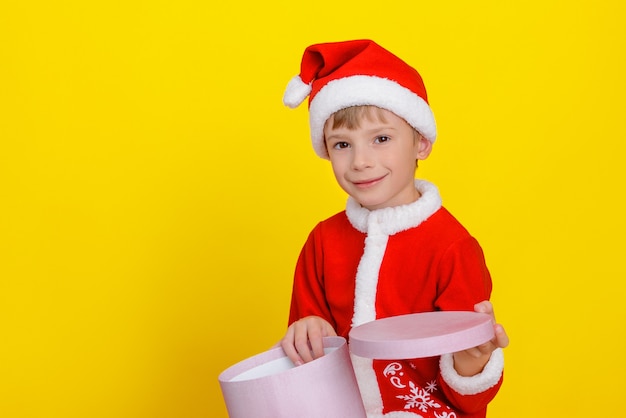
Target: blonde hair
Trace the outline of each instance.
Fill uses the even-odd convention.
[[[336,129],[342,127],[352,130],[360,127],[360,121],[364,119],[372,121],[378,120],[379,121],[386,122],[381,108],[371,105],[362,105],[358,106],[353,106],[341,109],[336,112],[326,121],[327,125],[332,119],[332,129]]]
[[[360,126],[360,122],[364,119],[371,121],[376,121],[387,122],[382,108],[372,105],[359,105],[341,109],[334,113],[325,123],[325,128],[330,123],[332,123],[331,129],[335,129],[344,127],[350,130],[358,129]],[[415,138],[418,138],[422,136],[420,132],[413,128]]]

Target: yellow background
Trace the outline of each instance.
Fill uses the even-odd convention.
[[[306,106],[292,111],[281,104],[285,83],[298,72],[302,50],[311,43],[366,37],[374,39],[418,68],[425,78],[440,131],[434,151],[417,173],[439,185],[446,205],[482,243],[494,278],[496,311],[513,341],[506,351],[506,383],[490,408],[492,417],[624,416],[625,286],[624,124],[626,13],[623,1],[532,0],[524,2],[485,1],[344,2],[248,1],[5,1],[0,2],[0,417],[227,417],[216,376],[235,362],[266,350],[283,335],[287,315],[293,266],[303,241],[316,222],[344,208],[345,197],[333,180],[329,165],[315,156],[309,144]]]

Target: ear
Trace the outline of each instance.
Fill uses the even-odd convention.
[[[430,154],[432,150],[432,142],[423,137],[421,134],[418,134],[416,141],[416,160],[425,160]]]

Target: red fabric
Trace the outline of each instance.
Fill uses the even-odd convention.
[[[390,236],[380,270],[376,298],[376,316],[380,318],[404,314],[442,310],[461,310],[472,311],[474,304],[490,298],[491,280],[480,245],[445,208],[441,208],[417,227]],[[356,271],[364,248],[366,235],[358,231],[351,226],[344,211],[316,225],[310,234],[302,250],[296,267],[290,313],[289,324],[305,316],[316,315],[326,319],[334,326],[338,334],[347,338],[353,317]],[[480,394],[469,396],[460,395],[450,388],[439,375],[439,357],[408,361],[374,361],[380,392],[383,399],[384,413],[391,411],[412,411],[425,417],[434,415],[435,411],[425,403],[417,403],[407,410],[407,395],[423,395],[419,399],[440,405],[436,412],[441,416],[442,411],[454,412],[456,417],[485,417],[487,404],[497,394],[500,384]]]
[[[418,72],[398,57],[370,40],[354,40],[351,41],[316,44],[308,47],[303,54],[300,77],[305,84],[311,83],[312,90],[309,96],[309,105],[317,94],[325,85],[334,80],[357,75],[375,76],[391,80],[410,90],[428,103],[426,90],[422,79]]]

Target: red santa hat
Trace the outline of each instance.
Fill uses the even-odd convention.
[[[356,40],[342,42],[318,44],[307,47],[303,55],[300,73],[289,82],[282,101],[288,106],[294,108],[301,104],[308,95],[311,136],[315,152],[322,158],[329,158],[324,142],[323,131],[325,122],[333,113],[344,108],[361,105],[373,105],[390,111],[404,119],[427,139],[434,143],[436,136],[436,126],[433,114],[429,106],[425,87],[421,77],[417,71],[402,60],[371,40]]]

